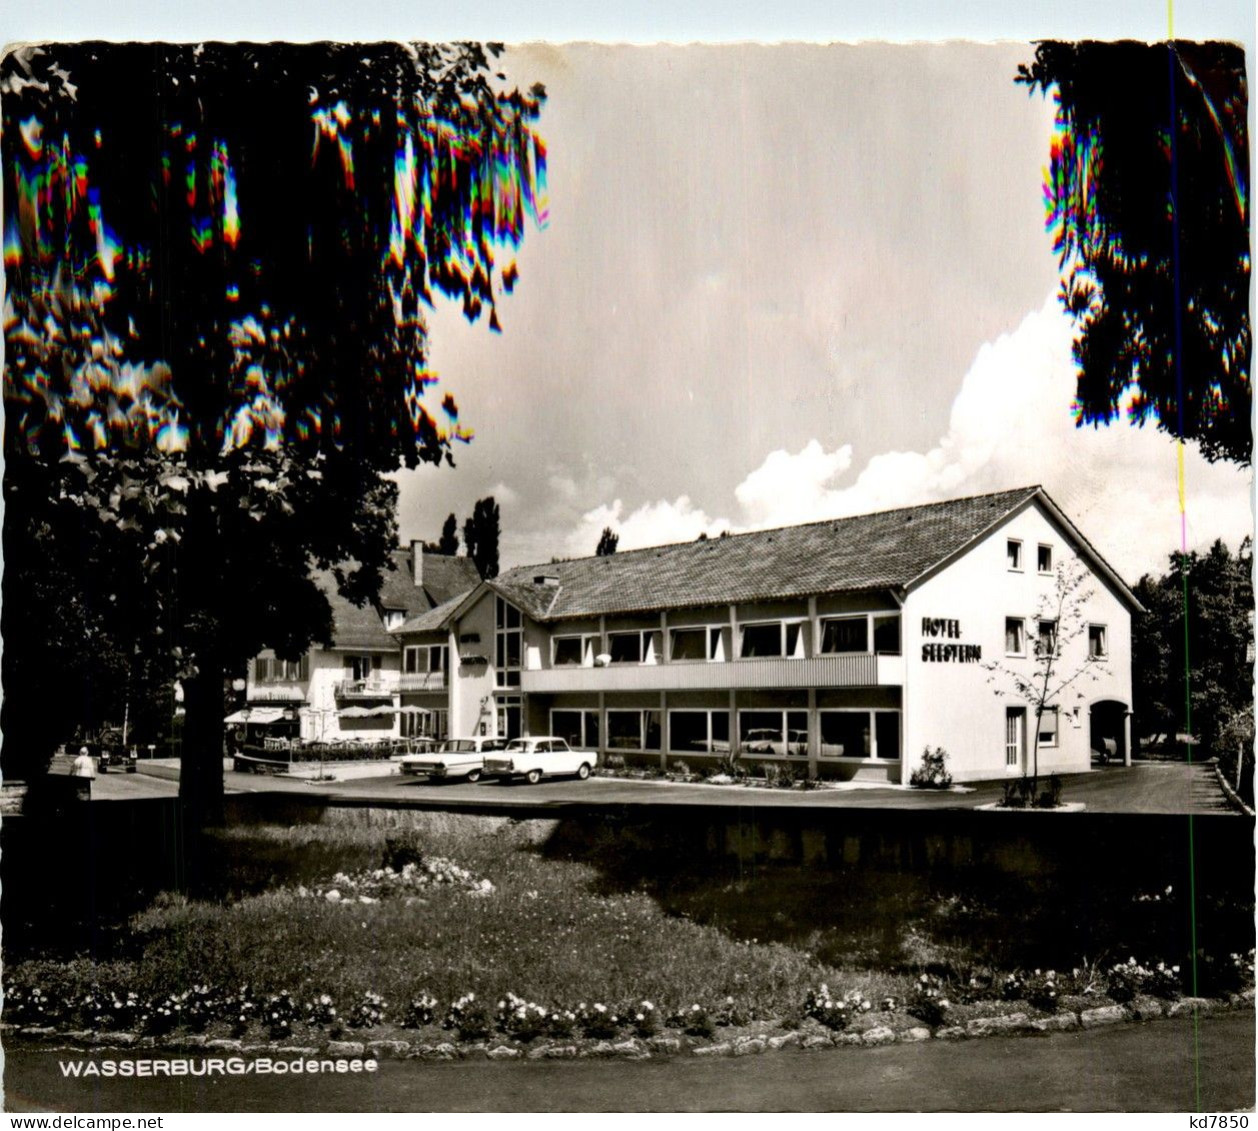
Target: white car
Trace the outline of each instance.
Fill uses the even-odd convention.
[[[477,736],[464,738],[450,738],[441,742],[432,751],[406,755],[401,760],[400,767],[402,775],[425,776],[439,781],[457,777],[464,777],[470,782],[477,782],[482,777],[484,757],[487,752],[501,750],[506,742],[495,738]]]
[[[507,744],[505,750],[485,758],[484,773],[488,776],[495,776],[505,780],[523,778],[534,785],[544,776],[573,775],[582,780],[589,777],[591,770],[591,754],[572,750],[564,739],[552,736],[540,736],[514,739]]]

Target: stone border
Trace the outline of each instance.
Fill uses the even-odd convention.
[[[862,1030],[828,1030],[811,1025],[804,1029],[772,1031],[709,1041],[680,1034],[601,1040],[576,1038],[553,1040],[530,1047],[499,1036],[483,1041],[410,1042],[402,1040],[330,1040],[317,1047],[279,1042],[249,1043],[239,1039],[211,1039],[196,1034],[163,1038],[126,1032],[63,1031],[48,1027],[22,1027],[0,1022],[0,1033],[33,1044],[68,1044],[81,1049],[153,1049],[309,1057],[442,1060],[495,1060],[606,1059],[639,1060],[679,1056],[710,1057],[740,1057],[793,1048],[806,1051],[842,1047],[872,1047],[937,1040],[967,1040],[998,1036],[1035,1035],[1094,1029],[1117,1024],[1253,1009],[1255,993],[1250,989],[1231,996],[1227,1001],[1186,997],[1172,1002],[1141,995],[1125,1005],[1112,1003],[1036,1017],[1023,1012],[974,1018],[932,1030],[922,1024],[897,1031],[882,1023]]]
[[[999,802],[992,802],[974,806],[974,811],[1021,813],[1069,813],[1086,811],[1086,803],[1078,802],[1071,802],[1061,803],[1053,808],[1046,808],[1030,806],[1018,807],[1006,806]]]
[[[1246,816],[1255,817],[1255,810],[1249,807],[1230,785],[1221,770],[1216,758],[1211,765],[1217,781],[1228,800],[1237,806]]]

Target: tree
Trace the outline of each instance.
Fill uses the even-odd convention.
[[[442,529],[440,540],[437,545],[437,553],[446,556],[457,556],[459,547],[458,525],[456,517],[452,512],[446,519]]]
[[[1066,699],[1084,700],[1085,696],[1078,686],[1082,682],[1096,682],[1107,670],[1104,662],[1089,656],[1086,647],[1077,652],[1072,645],[1087,633],[1086,606],[1092,591],[1084,588],[1089,575],[1077,560],[1071,563],[1059,565],[1055,571],[1052,593],[1039,596],[1033,622],[1037,625],[1030,665],[995,660],[983,665],[989,673],[987,682],[994,685],[996,695],[1002,697],[1011,692],[1014,700],[1034,710],[1034,727],[1030,737],[1033,762],[1031,780],[1032,797],[1038,792],[1038,751],[1043,719],[1047,712],[1057,710],[1060,720]]]
[[[491,496],[476,501],[472,515],[464,522],[463,537],[467,554],[473,561],[482,579],[492,579],[498,575],[499,565],[500,511],[495,499]]]
[[[396,488],[386,473],[448,459],[452,443],[465,439],[452,396],[434,406],[423,308],[439,291],[498,330],[497,295],[515,285],[516,267],[497,263],[497,250],[518,246],[527,214],[544,221],[545,149],[533,129],[545,91],[511,90],[489,61],[502,50],[495,45],[79,45],[18,48],[2,64],[6,279],[5,458],[6,550],[34,525],[96,524],[107,556],[132,573],[133,614],[160,626],[184,693],[185,717],[180,793],[186,818],[197,827],[220,813],[223,679],[265,646],[290,659],[331,636],[330,608],[311,573],[331,568],[344,595],[359,604],[375,600],[396,539]],[[30,570],[5,576],[5,606],[28,599]],[[81,613],[61,601],[44,612],[49,624]],[[5,663],[6,719],[16,686]]]
[[[1020,66],[1016,80],[1057,99],[1057,122],[1045,188],[1049,224],[1062,273],[1061,302],[1079,327],[1073,354],[1078,371],[1076,416],[1079,425],[1108,423],[1126,413],[1135,424],[1153,420],[1161,430],[1197,443],[1207,459],[1251,463],[1251,429],[1247,95],[1244,54],[1240,45],[1178,42],[1160,44],[1043,42],[1037,46],[1033,63]]]
[[[610,527],[605,527],[600,537],[596,550],[596,556],[602,557],[611,555],[615,553],[618,545],[619,537]]]
[[[1192,733],[1201,743],[1201,756],[1228,754],[1233,744],[1221,737],[1234,717],[1253,713],[1252,663],[1253,631],[1252,542],[1247,538],[1234,555],[1220,539],[1205,553],[1171,554],[1167,572],[1157,578],[1146,574],[1133,590],[1146,611],[1133,617],[1133,671],[1135,724],[1143,737]]]

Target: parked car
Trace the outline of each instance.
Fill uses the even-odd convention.
[[[120,744],[100,744],[99,749],[98,767],[100,773],[115,772],[137,772],[137,753],[135,747],[126,747]]]
[[[764,754],[806,756],[808,743],[807,731],[789,730],[786,742],[783,738],[783,732],[779,729],[756,729],[749,732],[747,738],[742,745],[742,752],[748,754]]]
[[[501,750],[505,745],[505,740],[480,736],[461,738],[450,738],[441,742],[431,751],[406,755],[401,760],[401,772],[408,775],[427,776],[431,779],[442,780],[457,777],[464,777],[470,782],[477,782],[482,776],[485,753]]]
[[[564,739],[552,735],[512,739],[503,751],[484,758],[484,774],[506,780],[524,778],[530,784],[536,784],[543,776],[573,775],[583,780],[589,777],[591,770],[591,755],[587,752],[572,750]]]

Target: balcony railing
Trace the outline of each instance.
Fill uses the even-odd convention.
[[[436,672],[410,673],[401,673],[398,689],[405,692],[422,691],[440,691],[446,688],[445,672],[438,671]]]
[[[523,692],[642,691],[896,686],[903,683],[904,663],[900,655],[847,654],[818,656],[804,659],[774,658],[738,660],[730,662],[678,662],[663,664],[614,664],[603,667],[566,666],[521,672],[521,688]]]
[[[399,690],[396,682],[385,682],[374,678],[363,680],[343,680],[337,684],[335,693],[337,697],[342,699],[390,697]]]

